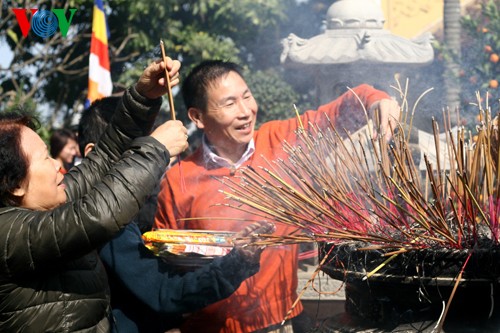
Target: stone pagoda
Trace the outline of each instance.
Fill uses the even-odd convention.
[[[286,38],[282,40],[283,50],[281,57],[281,63],[289,67],[304,71],[306,75],[314,78],[318,105],[326,103],[346,90],[346,86],[352,87],[361,83],[368,83],[391,93],[395,91],[388,86],[395,84],[394,76],[399,73],[417,65],[425,65],[433,62],[434,54],[431,44],[432,37],[430,33],[415,39],[411,40],[395,35],[383,28],[385,20],[380,4],[374,0],[336,0],[329,8],[326,15],[325,31],[321,34],[308,39],[301,38],[292,33]]]

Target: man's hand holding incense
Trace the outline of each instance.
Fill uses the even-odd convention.
[[[401,110],[399,105],[396,100],[388,99],[382,99],[374,103],[371,107],[372,114],[377,117],[376,122],[378,121],[380,134],[384,136],[388,142],[392,136],[393,131],[395,130],[398,123],[400,119]]]
[[[258,262],[260,259],[260,255],[264,249],[264,246],[260,245],[254,245],[252,244],[260,240],[260,235],[269,234],[273,233],[275,230],[275,226],[273,223],[265,222],[257,222],[248,226],[244,229],[236,234],[233,241],[235,249],[242,254],[242,255],[246,260],[251,261]]]

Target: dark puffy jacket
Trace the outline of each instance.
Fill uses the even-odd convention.
[[[142,97],[132,87],[125,95],[114,118],[94,150],[80,165],[72,169],[65,177],[68,199],[68,203],[49,211],[36,211],[14,207],[0,208],[0,332],[97,332],[109,325],[108,317],[110,312],[107,279],[95,250],[109,240],[132,219],[163,173],[169,160],[169,155],[164,146],[151,137],[140,137],[150,132],[161,103],[160,99],[151,101]]]

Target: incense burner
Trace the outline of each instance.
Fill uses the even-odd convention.
[[[345,309],[346,313],[365,326],[389,329],[407,323],[438,320],[453,294],[446,320],[456,321],[457,318],[471,322],[479,321],[483,324],[489,320],[498,320],[499,316],[496,308],[499,300],[498,293],[500,278],[500,247],[486,242],[484,247],[479,247],[472,250],[454,250],[446,248],[415,250],[395,255],[383,256],[390,250],[361,250],[371,245],[363,242],[352,242],[336,245],[329,243],[322,243],[319,247],[320,258],[328,257],[320,269],[334,279],[345,281],[346,298]]]

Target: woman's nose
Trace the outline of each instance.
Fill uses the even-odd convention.
[[[52,158],[53,163],[55,167],[55,168],[57,171],[58,172],[60,171],[62,167],[62,163],[57,159]]]

